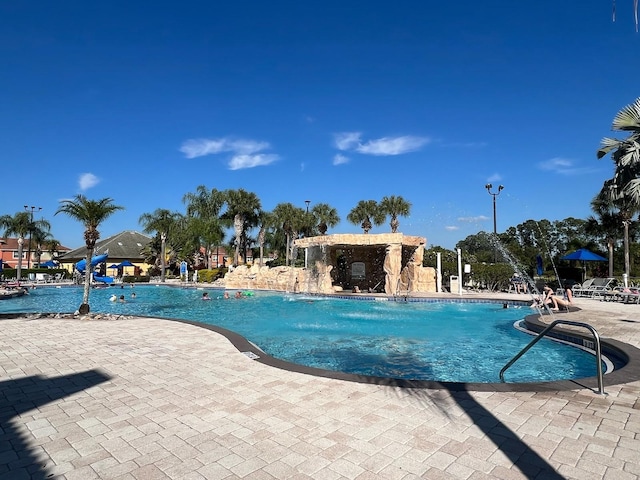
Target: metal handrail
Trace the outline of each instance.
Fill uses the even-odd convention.
[[[598,389],[598,393],[604,395],[603,380],[601,347],[600,338],[595,328],[590,325],[585,323],[562,320],[556,320],[549,325],[543,330],[526,346],[500,370],[500,380],[504,383],[504,373],[509,368],[532,347],[557,325],[560,324],[569,325],[586,328],[592,333],[594,340],[596,354]]]

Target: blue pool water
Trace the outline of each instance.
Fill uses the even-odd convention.
[[[202,290],[139,285],[134,288],[112,287],[92,290],[90,300],[92,312],[193,320],[222,327],[237,332],[274,357],[304,365],[343,372],[403,379],[488,383],[499,382],[499,370],[533,338],[515,329],[513,323],[533,312],[528,307],[503,309],[500,303],[359,301],[352,300],[259,292],[240,299],[222,299],[223,290],[208,290],[213,300],[201,301]],[[511,367],[506,375],[507,382],[531,382],[590,377],[596,374],[595,357],[579,349],[544,339]],[[82,287],[44,288],[31,291],[30,295],[15,299],[0,301],[0,313],[19,312],[74,312],[82,301]],[[127,303],[115,303],[108,300],[113,294],[126,296]]]

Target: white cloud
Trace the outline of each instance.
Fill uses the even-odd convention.
[[[228,164],[229,170],[236,170],[268,165],[278,160],[280,156],[273,154],[257,154],[253,155],[236,155],[232,157]]]
[[[570,176],[588,174],[601,170],[596,167],[579,167],[573,160],[557,157],[537,164],[538,168],[542,170],[554,172],[561,175]]]
[[[231,153],[233,154],[228,163],[229,169],[235,170],[260,166],[268,165],[279,159],[279,155],[273,154],[258,153],[271,148],[268,142],[257,141],[246,139],[235,139],[226,137],[217,139],[191,139],[184,142],[180,148],[180,151],[185,154],[185,157],[190,159],[208,155],[223,153]]]
[[[350,159],[344,155],[340,154],[336,154],[333,159],[333,165],[335,166],[344,164],[349,163]]]
[[[398,155],[415,151],[430,142],[430,138],[413,136],[385,137],[364,142],[362,141],[360,132],[343,132],[334,135],[334,141],[336,148],[342,151],[355,151],[359,153],[377,156],[389,156]]]
[[[497,173],[495,173],[491,175],[487,180],[489,183],[498,182],[502,181],[503,177],[499,174]]]
[[[407,136],[399,137],[385,137],[378,139],[369,141],[364,144],[360,144],[356,149],[359,153],[381,156],[387,156],[398,155],[415,151],[419,149],[424,145],[429,142],[429,139],[423,137]]]
[[[360,145],[361,133],[357,132],[342,132],[334,135],[335,146],[340,150],[344,151],[353,149]]]
[[[444,226],[445,230],[450,231],[454,231],[459,230],[459,227],[457,226]]]
[[[84,191],[98,184],[100,180],[94,175],[90,173],[82,173],[79,178],[79,186],[82,191]]]
[[[489,220],[489,217],[482,215],[478,215],[480,216],[464,217],[459,217],[457,220],[461,222],[470,223],[475,223],[484,221]]]
[[[565,170],[570,168],[573,166],[573,162],[570,160],[557,157],[546,161],[538,163],[539,168],[543,170],[550,170],[554,171],[559,170]]]

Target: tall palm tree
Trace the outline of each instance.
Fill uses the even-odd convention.
[[[391,215],[390,225],[392,233],[396,233],[399,226],[399,221],[397,217],[401,216],[405,217],[409,216],[411,208],[411,204],[402,197],[393,195],[391,196],[385,196],[380,203],[380,207],[386,215]]]
[[[619,234],[620,228],[623,223],[620,213],[616,210],[615,206],[600,195],[596,195],[591,203],[591,208],[595,215],[589,216],[585,225],[585,232],[599,239],[604,239],[607,246],[608,256],[608,265],[609,277],[613,277],[614,267],[614,248]]]
[[[378,226],[385,222],[386,215],[375,200],[361,200],[350,212],[347,217],[347,220],[354,225],[360,225],[366,235],[368,234],[373,225]]]
[[[62,200],[58,209],[54,214],[63,213],[83,224],[85,229],[84,234],[85,243],[87,248],[84,290],[82,303],[79,308],[79,313],[84,314],[89,313],[90,309],[89,302],[89,296],[91,284],[90,266],[96,242],[101,237],[98,228],[100,224],[116,212],[124,209],[124,207],[113,204],[113,200],[107,197],[100,200],[90,200],[81,194],[77,194],[72,200]]]
[[[306,213],[303,209],[297,207],[289,202],[277,204],[273,211],[273,215],[275,216],[275,223],[286,236],[285,252],[285,263],[288,267],[289,262],[292,257],[293,241],[297,236],[297,234],[304,225],[304,221]]]
[[[145,233],[157,233],[160,237],[161,243],[160,260],[161,274],[160,281],[165,283],[166,257],[166,242],[171,232],[176,230],[177,223],[181,214],[164,209],[159,208],[152,213],[144,213],[140,216],[139,221]]]
[[[276,217],[273,213],[265,211],[260,211],[259,216],[259,224],[260,228],[258,236],[259,252],[259,258],[260,256],[259,264],[262,268],[264,257],[264,246],[266,239],[266,235],[269,229],[275,226]]]
[[[14,235],[18,237],[18,259],[17,270],[16,274],[18,283],[21,279],[21,273],[22,265],[23,249],[25,238],[31,229],[32,224],[31,223],[30,213],[26,212],[17,212],[14,216],[4,215],[0,218],[0,228],[2,228],[4,232],[3,237],[14,236]]]
[[[239,260],[239,255],[241,246],[246,251],[247,236],[248,230],[257,225],[262,203],[254,192],[248,192],[243,189],[237,190],[227,190],[224,192],[227,209],[221,217],[222,221],[227,225],[234,228],[235,238],[235,244],[234,264],[238,266]]]
[[[207,268],[211,269],[213,267],[211,263],[213,245],[217,249],[224,239],[224,233],[219,215],[225,201],[225,193],[214,188],[209,190],[203,185],[197,186],[196,193],[188,193],[183,197],[183,201],[187,206],[187,216],[197,219],[197,221],[189,223],[190,228],[195,228],[205,246],[207,261]],[[215,258],[219,257],[218,250]]]
[[[616,114],[612,126],[613,131],[631,132],[626,138],[620,139],[605,137],[601,142],[601,146],[597,153],[598,160],[610,154],[615,166],[614,178],[605,181],[602,189],[599,195],[603,202],[611,204],[618,210],[624,229],[624,244],[625,272],[628,276],[630,272],[629,243],[629,224],[635,215],[640,209],[640,97],[634,103],[626,106]]]
[[[332,228],[339,224],[340,220],[336,209],[327,203],[319,203],[314,206],[311,211],[318,223],[317,227],[321,235],[325,235],[329,227]]]

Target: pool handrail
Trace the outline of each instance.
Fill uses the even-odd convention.
[[[597,378],[598,386],[598,394],[605,395],[603,383],[602,359],[600,338],[594,327],[586,323],[564,320],[555,320],[544,329],[501,369],[499,374],[501,382],[505,383],[504,376],[505,371],[509,368],[532,347],[556,326],[560,324],[565,325],[569,325],[588,329],[593,334],[596,357]]]

